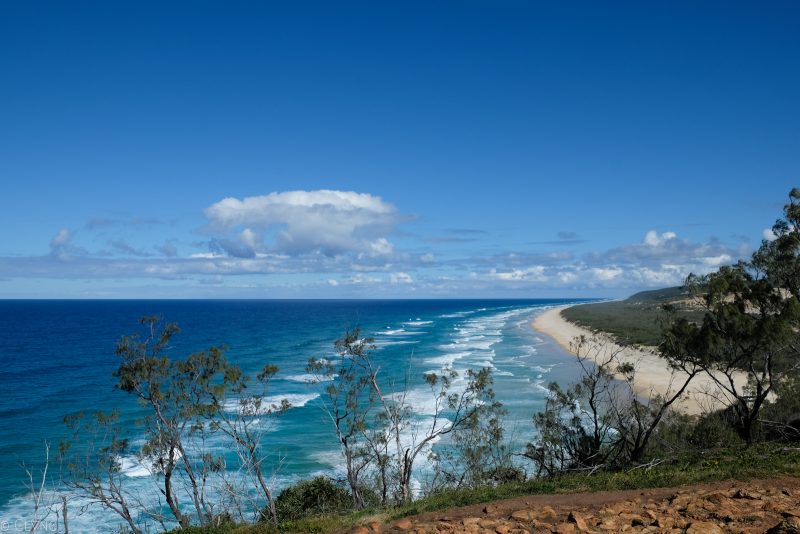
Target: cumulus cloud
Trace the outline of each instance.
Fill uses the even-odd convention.
[[[591,271],[595,279],[601,281],[609,281],[613,280],[623,274],[623,270],[619,268],[611,267],[613,268],[592,268]]]
[[[86,254],[86,250],[76,245],[72,242],[74,236],[71,230],[67,228],[63,228],[58,231],[56,235],[52,237],[49,244],[50,250],[50,255],[61,260],[68,260],[75,256],[81,256]]]
[[[51,249],[54,249],[66,246],[70,242],[72,238],[72,234],[70,230],[66,228],[63,228],[51,239],[50,244]]]
[[[631,290],[680,284],[690,272],[702,274],[747,255],[740,241],[730,246],[715,239],[697,243],[669,231],[649,230],[628,244],[587,253],[557,245],[549,250],[528,249],[500,252],[495,242],[474,250],[473,255],[464,257],[447,250],[412,252],[402,246],[410,237],[396,231],[403,218],[394,207],[380,198],[364,193],[332,191],[298,191],[219,201],[205,211],[211,235],[199,242],[182,241],[182,256],[175,245],[177,241],[161,234],[154,238],[163,245],[136,248],[120,237],[108,242],[112,248],[91,253],[76,245],[75,233],[64,227],[49,240],[50,253],[39,256],[0,256],[0,276],[7,279],[22,278],[123,279],[144,278],[174,280],[193,280],[199,284],[216,283],[232,276],[251,277],[290,274],[304,283],[342,292],[355,291],[400,294],[408,290],[434,295],[495,294],[521,295],[520,291],[558,290],[564,288],[592,295],[595,290]],[[557,243],[582,239],[576,233],[558,232]],[[98,242],[85,227],[78,236],[86,243]],[[481,235],[476,229],[450,230],[455,235]],[[139,247],[143,240],[140,235],[133,241]],[[398,235],[398,244],[389,239]]]
[[[228,231],[243,227],[251,233],[255,229],[276,232],[270,250],[295,255],[307,254],[319,251],[328,256],[350,252],[376,255],[389,254],[393,251],[393,246],[386,237],[401,220],[396,208],[379,197],[366,193],[330,190],[274,192],[266,195],[242,198],[226,198],[205,209],[204,213],[212,229]],[[230,243],[217,243],[223,250],[228,251]],[[239,242],[247,244],[240,236]]]
[[[762,238],[765,240],[769,241],[773,241],[778,238],[777,237],[777,236],[770,227],[762,231]]]
[[[499,271],[496,269],[491,269],[488,277],[495,280],[508,281],[530,281],[545,282],[548,278],[545,273],[546,269],[544,266],[536,265],[523,269],[515,269],[508,271]]]
[[[390,274],[390,284],[412,284],[413,280],[411,276],[404,272],[394,272]]]
[[[734,250],[713,239],[703,243],[693,243],[685,239],[680,239],[675,232],[659,233],[652,230],[647,232],[641,242],[587,254],[580,258],[575,258],[570,254],[532,254],[514,253],[490,257],[478,262],[506,266],[486,268],[483,279],[503,283],[514,282],[516,286],[551,288],[565,287],[574,288],[626,288],[659,287],[681,284],[689,273],[703,274],[734,261],[743,255],[739,249]]]
[[[662,246],[668,242],[674,240],[677,236],[677,234],[673,232],[665,232],[659,235],[655,230],[651,230],[646,233],[644,240],[644,243],[649,246],[654,247],[658,247]]]

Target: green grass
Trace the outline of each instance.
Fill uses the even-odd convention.
[[[686,298],[687,294],[683,288],[677,287],[638,293],[622,301],[606,302],[587,304],[570,307],[561,313],[568,320],[591,330],[609,333],[620,343],[638,345],[656,345],[660,342],[662,320],[664,319],[664,313],[660,307],[664,304],[680,302]],[[678,306],[677,313],[691,320],[701,320],[702,312],[690,309],[685,306]]]
[[[283,523],[277,527],[270,525],[239,525],[214,528],[196,528],[180,531],[184,534],[269,534],[281,532],[327,533],[346,529],[366,522],[371,518],[390,520],[410,515],[525,495],[554,494],[663,487],[734,479],[743,480],[781,476],[800,476],[800,448],[774,443],[763,443],[745,449],[739,447],[706,452],[696,457],[675,460],[647,469],[639,469],[615,472],[599,472],[589,476],[582,474],[567,475],[553,479],[541,479],[520,483],[471,490],[445,491],[427,497],[408,505],[381,510],[368,510],[355,513],[307,518],[303,520]]]

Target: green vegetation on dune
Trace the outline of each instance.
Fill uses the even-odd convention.
[[[565,309],[561,314],[568,320],[593,331],[600,331],[610,334],[621,344],[648,345],[653,346],[658,344],[661,338],[663,322],[666,318],[661,306],[668,304],[676,306],[676,314],[690,321],[702,320],[703,312],[688,305],[689,294],[687,289],[681,286],[663,289],[640,292],[624,300],[594,303],[575,306]]]

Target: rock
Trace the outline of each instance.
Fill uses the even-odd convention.
[[[586,519],[580,512],[571,511],[567,519],[572,522],[576,525],[579,530],[584,531],[588,531],[589,527],[586,521]]]
[[[618,523],[615,519],[611,518],[607,518],[600,523],[599,528],[602,530],[614,532],[618,531],[620,527]]]
[[[741,499],[758,500],[762,498],[764,494],[754,491],[739,489],[732,497],[736,499]]]
[[[800,534],[800,519],[793,517],[786,518],[777,525],[767,530],[767,534]]]
[[[627,522],[632,526],[643,526],[648,525],[652,522],[638,514],[628,513],[619,513],[619,518]]]
[[[675,520],[670,517],[662,517],[657,518],[653,524],[653,525],[658,527],[662,529],[671,529],[675,527]]]
[[[551,519],[557,517],[557,513],[551,506],[545,506],[538,512],[537,517],[539,519]]]
[[[395,522],[394,525],[397,528],[403,530],[409,530],[413,527],[413,523],[410,519],[406,518],[404,518]]]
[[[382,524],[378,521],[373,521],[368,524],[368,526],[372,533],[378,534],[382,532]]]
[[[350,534],[370,534],[370,530],[367,527],[361,526],[355,528],[350,531]]]
[[[577,532],[575,524],[570,523],[561,523],[555,526],[555,534],[573,534]]]
[[[528,522],[535,519],[535,514],[533,510],[527,509],[523,509],[521,510],[517,510],[511,513],[510,518],[523,522]]]
[[[496,534],[508,534],[511,532],[511,528],[504,524],[498,525],[495,529]]]
[[[724,534],[724,532],[719,526],[714,523],[701,521],[696,521],[691,523],[686,531],[686,534]]]

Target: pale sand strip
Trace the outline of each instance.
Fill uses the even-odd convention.
[[[612,351],[619,351],[620,360],[633,363],[637,369],[635,388],[636,394],[643,398],[648,398],[654,394],[665,395],[678,389],[685,379],[686,374],[679,371],[673,373],[665,361],[652,351],[641,348],[623,347],[609,342],[601,352],[599,347],[591,347],[587,354],[601,356]],[[676,408],[690,415],[704,413],[723,406],[725,395],[711,378],[705,375],[698,375],[693,380],[681,400],[676,403]],[[563,306],[545,311],[531,323],[534,329],[550,337],[567,351],[571,352],[570,343],[577,337],[582,335],[588,338],[592,336],[592,332],[562,318],[561,311],[570,306]],[[746,384],[746,377],[742,374],[735,380],[740,388]]]

